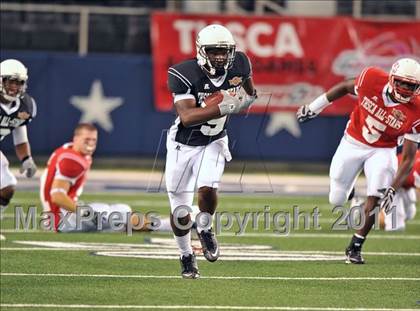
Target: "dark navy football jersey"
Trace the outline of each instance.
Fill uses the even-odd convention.
[[[202,103],[206,97],[215,92],[221,90],[228,90],[234,93],[238,91],[242,85],[252,74],[251,65],[247,56],[242,52],[236,52],[234,61],[230,69],[228,69],[226,75],[216,79],[210,79],[198,64],[196,59],[192,59],[176,64],[168,69],[168,87],[174,97],[178,95],[191,95],[195,97],[197,107],[201,107]],[[227,115],[220,118],[211,120],[200,124],[188,127],[184,127],[178,116],[170,132],[175,135],[175,141],[188,145],[195,146],[203,146],[226,135]]]
[[[22,94],[15,102],[8,104],[0,103],[0,142],[6,136],[10,134],[14,129],[27,124],[35,117],[37,112],[35,100],[27,94]]]

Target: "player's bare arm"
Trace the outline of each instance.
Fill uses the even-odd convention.
[[[252,77],[249,77],[249,78],[245,80],[242,86],[246,93],[251,96],[256,96],[257,91],[256,90],[254,86],[254,83]]]
[[[350,79],[341,82],[337,84],[330,89],[326,92],[326,97],[329,102],[331,102],[340,98],[348,94],[351,94],[356,95],[355,90],[355,79]]]
[[[402,187],[410,172],[413,167],[415,160],[417,150],[418,146],[417,142],[406,139],[404,141],[402,152],[402,159],[395,177],[390,187],[383,189],[383,196],[379,202],[380,208],[384,210],[387,214],[391,212],[393,205],[394,197],[397,190]]]
[[[175,104],[176,110],[180,118],[183,125],[187,127],[202,123],[212,119],[218,118],[222,116],[219,107],[216,105],[209,105],[203,108],[199,107],[196,107],[196,103],[195,99],[184,99],[176,102]]]
[[[27,142],[16,145],[15,148],[16,154],[20,161],[22,161],[26,158],[27,158],[31,156],[30,146],[28,142]]]
[[[405,138],[402,151],[402,160],[398,168],[397,173],[391,186],[396,190],[400,188],[404,183],[408,176],[414,164],[418,147],[418,144],[414,141],[409,140]]]
[[[356,95],[355,88],[355,79],[351,79],[340,82],[327,91],[318,97],[308,105],[304,105],[299,108],[296,115],[299,122],[303,123],[310,120],[314,118],[328,106],[334,101],[348,94]]]
[[[54,179],[51,190],[50,194],[51,194],[51,202],[71,212],[76,212],[77,205],[76,204],[67,194],[71,186],[70,182],[65,180],[55,179]]]

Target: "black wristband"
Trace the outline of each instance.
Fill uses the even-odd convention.
[[[28,159],[32,157],[29,155],[25,156],[21,161],[22,164],[24,162]]]

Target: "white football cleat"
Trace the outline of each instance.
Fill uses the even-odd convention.
[[[5,240],[6,240],[5,236],[1,234],[0,235],[0,240],[4,241]]]

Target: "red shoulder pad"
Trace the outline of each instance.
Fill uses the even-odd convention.
[[[58,167],[60,174],[64,176],[72,179],[77,177],[82,174],[85,170],[85,169],[82,164],[72,159],[66,158],[62,158],[58,163]]]
[[[382,70],[378,68],[374,67],[366,67],[360,74],[356,79],[355,84],[356,88],[363,88],[370,87],[376,81],[378,77],[382,77],[387,74]]]

